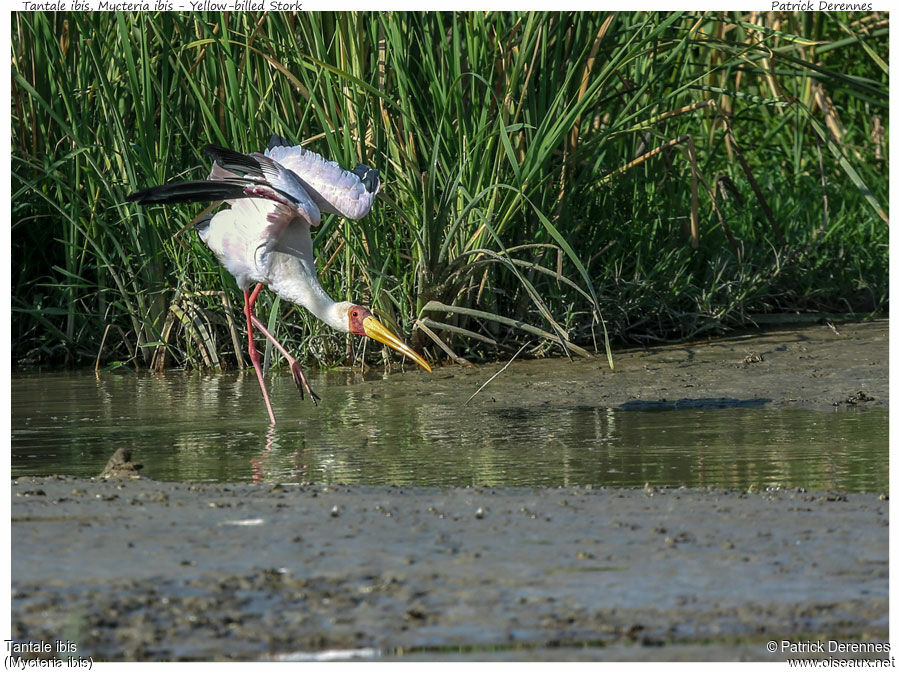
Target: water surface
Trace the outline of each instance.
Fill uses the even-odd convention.
[[[706,486],[744,489],[791,488],[887,491],[888,415],[883,409],[842,411],[744,406],[725,408],[648,406],[631,408],[523,402],[521,406],[495,403],[487,392],[466,405],[470,390],[459,390],[453,381],[416,384],[409,374],[366,381],[358,374],[342,371],[316,375],[310,382],[323,398],[318,407],[301,400],[288,375],[270,376],[269,383],[278,425],[269,426],[254,376],[238,374],[47,374],[12,377],[12,476],[66,474],[97,476],[115,448],[128,447],[150,477],[172,481],[258,481],[443,486],[492,485],[547,487],[585,485],[617,487],[666,486]]]

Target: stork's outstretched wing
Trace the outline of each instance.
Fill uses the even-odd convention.
[[[207,180],[173,183],[147,188],[128,195],[126,199],[140,204],[213,201],[220,200],[228,201],[232,206],[241,199],[254,198],[270,200],[293,209],[296,215],[314,226],[320,224],[320,210],[296,174],[263,154],[256,153],[247,155],[225,148],[208,144],[204,150],[215,160]]]
[[[314,226],[320,224],[320,209],[310,195],[305,185],[293,171],[261,153],[253,153],[246,155],[236,151],[210,144],[205,147],[205,152],[215,160],[209,177],[210,181],[244,184],[244,196],[268,199],[297,209],[298,214]]]
[[[360,219],[368,213],[381,184],[379,172],[359,162],[352,171],[344,169],[340,165],[298,145],[291,145],[282,137],[273,135],[265,152],[266,156],[293,172],[298,177],[306,191],[322,212],[338,214],[351,219]]]

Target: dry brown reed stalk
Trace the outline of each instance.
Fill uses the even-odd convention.
[[[530,345],[531,341],[529,341],[522,345],[513,357],[497,372],[492,376],[473,393],[466,401],[463,405],[466,405],[490,383],[507,369],[525,348]]]

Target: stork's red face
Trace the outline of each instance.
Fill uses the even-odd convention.
[[[372,338],[384,344],[405,355],[431,373],[431,368],[427,362],[373,316],[367,308],[360,306],[353,306],[348,310],[350,331],[355,334]]]

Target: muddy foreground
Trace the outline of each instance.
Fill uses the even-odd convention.
[[[806,493],[801,490],[748,493],[687,489],[445,489],[244,484],[176,484],[135,478],[124,468],[117,479],[21,478],[12,483],[12,638],[18,642],[70,642],[76,655],[100,660],[291,659],[359,657],[374,659],[786,660],[780,642],[883,642],[888,637],[888,502],[885,494]],[[839,326],[841,339],[820,327],[739,343],[738,348],[763,355],[762,362],[715,362],[721,343],[618,357],[618,380],[655,393],[651,396],[618,391],[621,406],[632,400],[678,400],[659,388],[689,389],[691,400],[766,398],[771,403],[852,409],[860,405],[887,405],[887,322],[879,325]],[[644,382],[621,375],[633,359],[632,371],[646,370]],[[772,639],[779,643],[774,655],[766,647]]]

